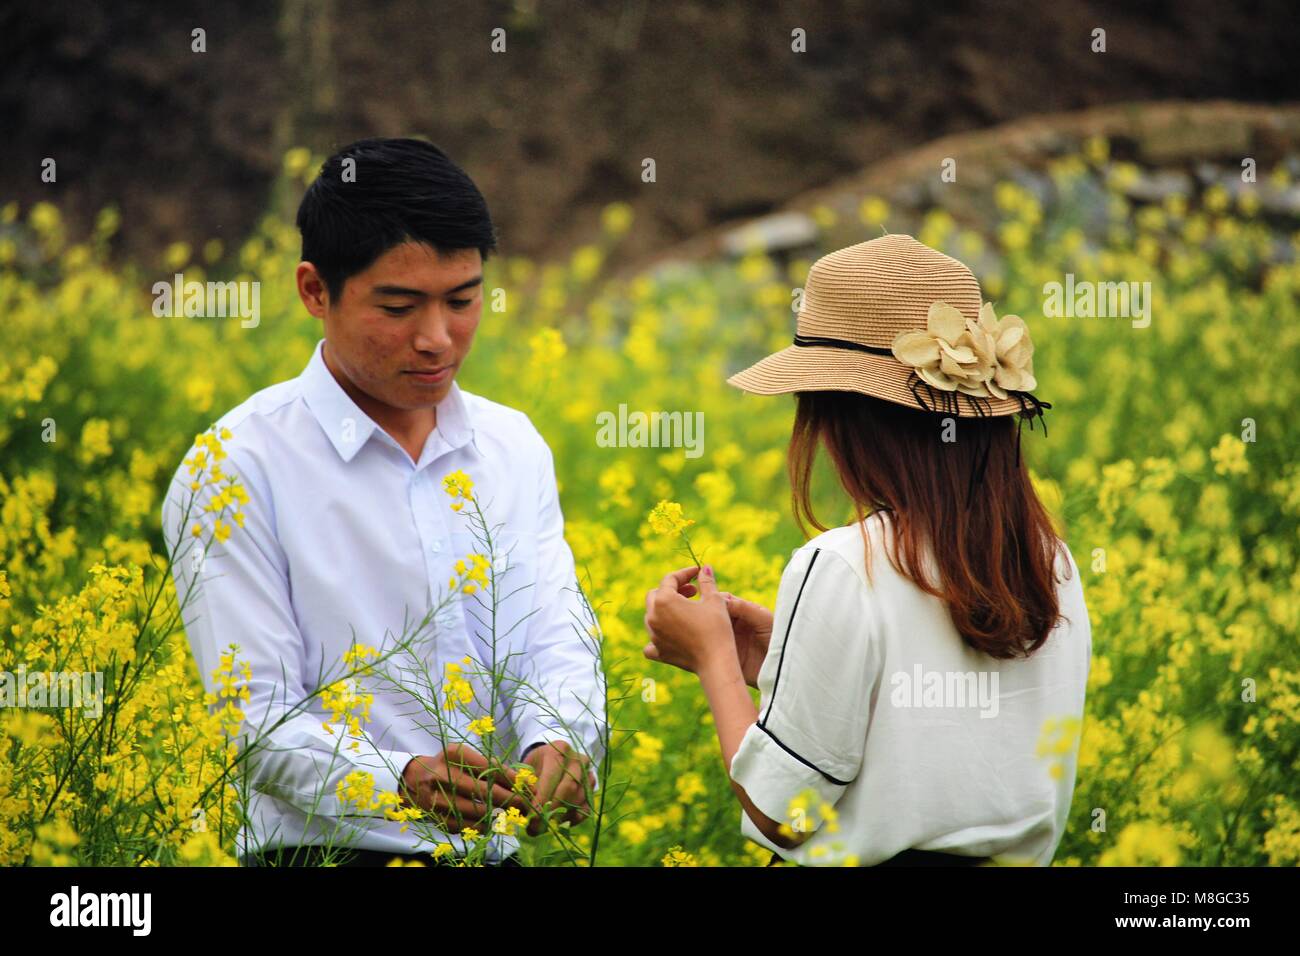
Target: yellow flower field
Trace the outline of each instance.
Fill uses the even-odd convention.
[[[1300,863],[1300,427],[1295,416],[1300,347],[1300,236],[1278,262],[1254,203],[1180,196],[1135,210],[1122,196],[1123,167],[1111,177],[1104,244],[1088,242],[1068,201],[1047,210],[1013,183],[997,189],[1004,220],[981,237],[934,212],[917,238],[964,259],[992,244],[998,267],[979,276],[999,315],[1024,315],[1034,328],[1036,395],[1052,403],[1048,433],[1024,431],[1025,452],[1083,573],[1095,644],[1085,723],[1043,727],[1043,774],[1079,742],[1079,776],[1068,831],[1055,860],[1060,865],[1295,865]],[[299,242],[291,224],[271,219],[229,255],[200,233],[149,268],[105,265],[117,213],[106,209],[91,240],[69,246],[56,208],[5,206],[0,214],[0,671],[103,671],[105,711],[0,708],[0,865],[232,865],[239,753],[227,742],[246,678],[234,653],[224,660],[219,694],[207,701],[182,631],[158,521],[163,487],[198,433],[255,390],[300,373],[320,332],[292,287]],[[672,267],[616,281],[604,278],[605,257],[632,224],[625,206],[606,211],[603,240],[548,266],[510,258],[489,261],[483,322],[460,380],[465,388],[528,412],[553,449],[570,541],[600,625],[615,728],[604,816],[572,831],[580,863],[646,865],[763,865],[771,854],[743,840],[704,698],[692,676],[644,660],[644,593],[676,566],[708,561],[725,589],[771,606],[784,561],[801,540],[790,515],[784,455],[793,401],[744,395],[725,384],[726,376],[791,340],[791,291],[802,284],[809,261],[780,268],[764,257]],[[261,281],[261,320],[155,317],[148,290],[183,267],[187,277]],[[1151,281],[1154,299],[1148,328],[1117,318],[1043,317],[1043,287],[1069,273],[1098,281]],[[597,414],[630,410],[704,413],[704,452],[597,444]],[[240,511],[259,507],[220,473],[219,435],[202,465],[226,486],[218,535],[239,534]],[[339,723],[364,717],[364,699],[343,686],[327,688]],[[851,512],[826,474],[818,492],[822,521],[849,520]],[[1052,172],[1064,196],[1097,160],[1069,157]],[[530,862],[573,860],[548,836],[523,842]],[[862,240],[874,236],[889,209],[864,202]],[[464,586],[480,587],[485,564],[466,555]],[[355,779],[347,798],[379,805],[383,798]]]

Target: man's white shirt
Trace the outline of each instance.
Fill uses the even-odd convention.
[[[298,706],[298,712],[279,725],[251,764],[250,833],[240,833],[241,854],[265,846],[333,843],[392,852],[430,851],[440,841],[465,851],[458,835],[437,833],[435,842],[421,840],[412,828],[338,799],[338,785],[358,769],[372,773],[376,791],[393,791],[412,756],[439,754],[449,742],[477,743],[469,721],[491,715],[512,760],[537,741],[567,739],[598,762],[603,753],[605,694],[590,618],[576,581],[574,559],[565,539],[552,456],[543,438],[524,413],[462,390],[454,381],[417,462],[353,402],[323,363],[321,341],[301,376],[259,391],[215,423],[231,432],[221,470],[238,475],[249,497],[243,525],[197,559],[193,550],[210,539],[213,519],[194,499],[188,465],[179,466],[163,506],[162,517],[189,639],[205,687],[211,691],[222,651],[237,643],[239,660],[251,664],[250,700],[242,705],[249,733],[268,727]],[[362,688],[374,696],[361,736],[346,736],[317,696],[303,703],[310,690],[343,671],[343,655],[355,641],[389,653],[402,637],[414,641],[415,654],[399,652],[383,666],[392,679],[363,677]],[[456,470],[468,474],[493,536],[499,597],[494,617],[488,595],[448,591],[457,560],[485,549],[472,533],[468,506],[456,513],[442,479]],[[475,699],[466,707],[446,710],[440,689],[447,665],[467,657]],[[493,663],[508,679],[492,713],[490,686],[472,672]],[[513,838],[496,836],[490,856],[497,859],[518,849]],[[195,520],[204,530],[200,539],[190,536]]]

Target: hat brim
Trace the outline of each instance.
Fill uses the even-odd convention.
[[[924,410],[909,386],[912,370],[892,357],[825,346],[796,346],[792,345],[767,357],[728,378],[727,383],[752,394],[771,395],[807,391],[854,391],[913,408]],[[993,397],[979,399],[984,415],[1003,416],[1021,411],[1023,407],[1020,399],[1010,396],[1004,400]],[[981,417],[970,402],[958,399],[956,417]]]

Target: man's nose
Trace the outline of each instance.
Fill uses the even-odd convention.
[[[448,350],[452,345],[443,303],[433,303],[420,317],[413,342],[414,348],[419,351],[439,353]]]

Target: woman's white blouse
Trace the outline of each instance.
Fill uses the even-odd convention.
[[[943,603],[895,571],[882,548],[891,520],[878,512],[864,522],[871,549],[871,576],[866,575],[862,526],[831,528],[794,552],[779,585],[771,642],[758,679],[761,696],[758,721],[746,733],[731,765],[731,775],[764,815],[812,835],[795,849],[783,849],[766,840],[742,810],[742,833],[788,860],[803,864],[877,864],[909,848],[997,858],[999,862],[1048,865],[1063,835],[1075,781],[1078,737],[1091,655],[1091,633],[1077,565],[1064,547],[1058,564],[1061,622],[1030,659],[1002,661],[977,652],[962,642]]]

